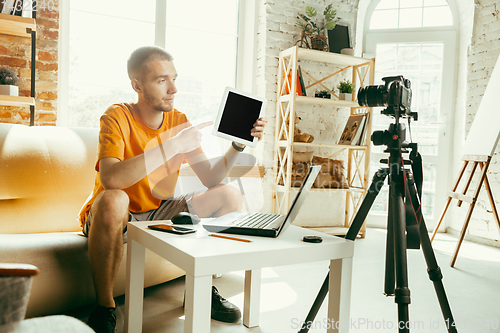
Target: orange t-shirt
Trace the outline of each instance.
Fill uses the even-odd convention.
[[[122,161],[140,155],[154,147],[164,140],[175,135],[182,129],[191,125],[184,114],[175,109],[173,111],[164,113],[163,122],[159,129],[153,129],[146,125],[140,116],[136,104],[112,104],[100,118],[99,144],[97,160],[95,168],[97,172],[93,191],[80,211],[79,218],[81,225],[85,223],[91,206],[98,194],[105,190],[100,182],[99,167],[99,160],[106,157],[113,157]],[[179,154],[171,158],[168,162],[154,170],[147,170],[150,174],[125,190],[130,200],[129,210],[133,212],[146,212],[159,207],[162,199],[173,197],[180,167],[184,160],[185,154]],[[189,154],[196,154],[202,152],[201,147]]]

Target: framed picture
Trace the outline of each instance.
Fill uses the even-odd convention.
[[[350,46],[348,27],[340,25],[336,25],[334,29],[328,31],[328,35],[329,51],[336,53],[342,53],[340,51],[345,48],[349,48]]]

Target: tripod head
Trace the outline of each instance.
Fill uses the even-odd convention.
[[[363,106],[374,107],[383,106],[387,107],[380,112],[383,114],[394,118],[395,123],[390,125],[388,130],[382,131],[375,131],[371,138],[374,145],[386,145],[388,149],[384,152],[407,152],[406,150],[410,145],[406,140],[406,126],[399,121],[400,118],[412,118],[418,121],[418,112],[411,112],[411,104],[412,96],[411,83],[409,79],[405,79],[402,75],[381,78],[385,84],[363,87],[358,90],[358,105]]]

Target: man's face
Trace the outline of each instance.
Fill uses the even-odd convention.
[[[173,62],[165,60],[158,61],[151,61],[146,64],[145,69],[146,73],[141,80],[142,92],[145,102],[157,111],[165,112],[169,112],[173,110],[174,95],[177,91],[175,84],[175,81],[178,75],[173,64]]]

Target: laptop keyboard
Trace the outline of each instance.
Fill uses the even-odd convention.
[[[235,221],[234,220],[234,224],[239,227],[260,228],[264,228],[281,216],[279,215],[267,213],[249,213],[242,216]]]

